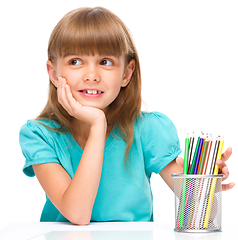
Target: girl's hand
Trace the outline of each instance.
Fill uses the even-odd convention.
[[[222,155],[221,160],[217,160],[216,163],[219,167],[220,168],[219,173],[219,174],[223,174],[225,175],[222,181],[226,180],[229,176],[229,173],[227,165],[224,163],[228,160],[232,153],[232,148],[228,148]],[[222,184],[222,190],[224,191],[232,189],[235,185],[235,184],[236,183],[232,182],[227,184]],[[183,165],[184,159],[180,157],[178,157],[177,156],[176,161],[180,168],[183,169]]]
[[[219,167],[219,174],[224,174],[225,176],[222,180],[224,181],[225,180],[229,177],[229,173],[227,165],[224,163],[228,160],[232,153],[232,148],[228,148],[222,155],[221,160],[218,159],[216,162],[216,163]],[[224,184],[222,186],[222,190],[225,191],[231,189],[235,186],[235,183],[234,182],[230,182],[232,183]]]
[[[99,109],[91,107],[86,106],[82,106],[78,101],[76,101],[71,92],[70,89],[69,85],[67,84],[65,79],[61,77],[59,77],[58,81],[59,83],[57,87],[58,100],[59,102],[69,114],[77,119],[87,123],[91,126],[92,126],[98,123],[103,122],[105,123],[106,121],[105,115],[103,111]]]

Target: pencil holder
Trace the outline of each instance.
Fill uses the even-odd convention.
[[[192,175],[176,174],[172,174],[174,181],[175,205],[175,231],[180,232],[212,232],[221,231],[221,223],[222,195],[222,191],[221,182],[224,175]]]

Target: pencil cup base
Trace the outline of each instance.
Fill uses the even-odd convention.
[[[176,232],[187,233],[211,233],[218,232],[222,232],[222,229],[216,230],[210,230],[200,229],[194,230],[196,229],[192,230],[186,229],[188,230],[176,229],[175,227],[174,231]]]

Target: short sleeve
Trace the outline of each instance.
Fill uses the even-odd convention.
[[[37,121],[27,121],[27,123],[20,128],[19,141],[22,151],[22,152],[26,160],[23,170],[24,174],[31,177],[35,176],[32,166],[32,165],[45,163],[52,162],[59,163],[56,153],[53,146],[54,146],[52,136],[50,135],[50,131],[46,127],[41,124],[36,122]]]
[[[144,113],[143,115],[142,140],[143,150],[145,161],[145,167],[147,172],[151,173],[153,172],[158,173],[181,153],[180,144],[176,128],[170,119],[165,115],[161,113],[157,112],[153,112],[149,113]]]

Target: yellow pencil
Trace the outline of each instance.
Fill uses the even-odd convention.
[[[224,137],[222,137],[220,143],[217,156],[216,160],[221,159],[223,146],[224,144]],[[219,168],[216,163],[215,166],[214,173],[212,174],[217,175],[219,171]]]
[[[210,190],[209,199],[208,201],[206,213],[204,221],[203,228],[207,228],[210,216],[211,210],[213,199],[214,194],[216,185],[216,182],[217,178],[213,178]],[[224,143],[224,137],[223,137],[220,142],[218,152],[216,159],[216,160],[221,159],[222,151]],[[215,166],[214,173],[212,174],[216,175],[218,174],[219,168],[216,164]]]

